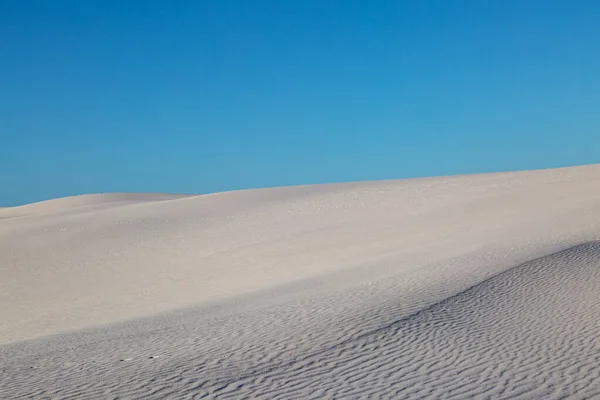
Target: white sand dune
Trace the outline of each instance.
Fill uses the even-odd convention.
[[[406,180],[307,186],[228,192],[200,196],[118,195],[79,196],[0,210],[0,398],[140,398],[459,398],[587,399],[600,397],[600,165],[559,169]]]

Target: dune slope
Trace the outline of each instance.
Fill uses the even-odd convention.
[[[250,374],[205,385],[200,393],[225,398],[253,397],[258,398],[280,397],[311,398],[338,397],[343,396],[373,398],[501,398],[560,399],[565,397],[587,399],[600,396],[600,309],[600,241],[578,246],[554,255],[536,260],[504,273],[397,322],[281,366],[256,371]]]
[[[253,190],[191,197],[125,202],[113,207],[70,208],[0,220],[0,303],[7,306],[0,309],[0,361],[0,397],[15,398],[205,398],[343,398],[592,398],[599,395],[599,303],[596,289],[600,283],[600,165],[560,169],[466,176]]]

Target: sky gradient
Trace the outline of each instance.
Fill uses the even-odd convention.
[[[552,167],[600,162],[600,1],[420,1],[309,0],[292,2],[255,0],[173,1],[129,0],[52,1],[0,0],[0,207],[83,193],[136,192],[203,193],[257,187],[425,176]]]

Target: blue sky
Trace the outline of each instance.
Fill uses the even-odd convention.
[[[136,191],[200,193],[257,187],[539,168],[600,162],[600,1],[441,1],[373,1],[339,0],[267,1],[255,0],[173,1],[129,0],[52,1],[0,0],[0,207],[83,193]]]

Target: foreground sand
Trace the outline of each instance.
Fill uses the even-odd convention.
[[[145,195],[97,195],[68,198],[0,210],[0,398],[288,398],[467,398],[590,399],[600,395],[600,165],[511,173],[254,190],[198,196]]]

